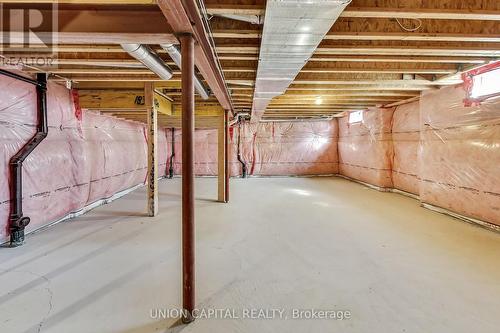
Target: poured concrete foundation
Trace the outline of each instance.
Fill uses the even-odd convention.
[[[145,217],[146,197],[144,187],[108,205],[100,207],[82,216],[29,236],[23,248],[0,248],[0,332],[90,332],[131,333],[162,332],[451,332],[498,332],[500,301],[500,235],[420,207],[418,201],[394,193],[382,193],[340,178],[284,178],[236,179],[231,181],[231,203],[216,203],[216,179],[196,179],[197,301],[199,309],[231,310],[231,316],[243,316],[243,311],[280,309],[287,318],[280,318],[276,311],[274,319],[199,319],[187,326],[175,326],[176,319],[150,318],[159,309],[178,309],[181,305],[180,220],[180,179],[160,181],[160,214],[154,218]],[[351,319],[292,319],[294,309],[336,310],[350,313]]]

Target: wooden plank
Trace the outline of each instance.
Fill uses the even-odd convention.
[[[464,49],[460,48],[442,47],[444,48],[428,48],[385,47],[375,47],[371,48],[361,47],[319,47],[316,51],[316,55],[326,54],[339,55],[361,54],[366,55],[395,55],[395,54],[403,56],[445,56],[484,57],[500,57],[500,49],[468,48]]]
[[[426,80],[417,79],[415,80],[375,80],[377,79],[369,80],[348,80],[350,79],[342,80],[311,80],[295,79],[292,84],[313,85],[372,85],[391,88],[395,90],[402,88],[422,86],[448,85],[461,83],[462,82],[457,80],[451,81],[437,82]],[[229,79],[225,81],[229,84],[232,84],[250,86],[254,86],[254,80],[238,79]]]
[[[80,90],[80,103],[82,108],[93,109],[145,109],[147,100],[143,92],[136,90],[123,91],[103,90]],[[173,110],[172,103],[164,97],[154,92],[154,107],[157,112],[167,115],[171,115]]]
[[[327,40],[366,40],[371,41],[375,40],[398,41],[419,41],[442,42],[475,42],[496,43],[500,42],[500,36],[498,35],[487,34],[445,33],[405,33],[383,32],[339,32],[335,31],[327,34],[324,39]],[[261,38],[262,34],[261,30],[253,30],[219,29],[213,31],[213,37],[218,38],[251,39]]]
[[[489,49],[478,47],[459,48],[455,47],[422,47],[418,48],[412,47],[354,47],[329,47],[321,46],[315,50],[315,55],[390,55],[413,56],[446,56],[483,57],[500,57],[500,51],[497,47]],[[251,46],[233,45],[231,46],[220,46],[216,48],[219,53],[248,54],[259,54],[259,46]]]
[[[366,33],[358,32],[332,32],[325,36],[325,40],[366,40],[371,41],[375,40],[398,41],[419,41],[442,42],[475,42],[496,43],[500,42],[500,35],[478,34],[458,34],[436,33],[382,33],[364,32]]]
[[[376,62],[407,63],[449,63],[454,64],[469,63],[478,64],[487,62],[489,59],[481,59],[485,57],[455,57],[451,56],[445,57],[420,57],[404,56],[398,57],[392,56],[378,57],[362,55],[346,56],[318,56],[316,55],[309,59],[310,62]],[[258,55],[225,54],[227,55],[220,55],[218,59],[225,60],[236,60],[249,61],[258,60]]]
[[[163,33],[132,33],[78,32],[59,32],[55,34],[52,32],[39,32],[36,36],[40,39],[30,38],[31,45],[44,45],[44,41],[50,40],[55,44],[98,44],[124,44],[133,43],[156,44],[177,44],[178,42],[173,34]],[[5,43],[20,44],[27,40],[30,34],[21,32],[10,32],[7,40],[7,34],[0,34],[0,43]],[[66,52],[71,52],[69,48],[64,49],[54,48]],[[120,52],[116,48],[114,52]]]
[[[401,74],[448,74],[455,73],[457,70],[441,69],[388,69],[384,68],[378,69],[358,69],[342,68],[344,69],[322,68],[311,69],[309,68],[303,68],[300,73],[351,73],[355,74],[362,73],[370,73]]]
[[[147,183],[148,187],[147,191],[148,205],[148,216],[153,217],[158,214],[158,179],[159,175],[158,164],[158,136],[157,129],[158,127],[157,110],[154,106],[155,102],[154,97],[154,85],[150,82],[146,82],[144,91],[145,99],[145,106],[147,110],[148,134],[147,136],[148,140],[148,170]]]
[[[498,11],[488,10],[471,10],[465,9],[461,10],[435,9],[413,8],[414,9],[400,8],[368,7],[369,8],[357,7],[348,7],[341,15],[341,17],[358,18],[396,18],[419,19],[455,20],[487,20],[500,21],[500,14]]]
[[[226,141],[225,118],[225,114],[221,113],[219,117],[218,136],[218,201],[222,203],[226,203],[226,170],[225,166],[226,162],[226,146],[225,141]]]
[[[393,107],[410,103],[420,100],[420,96],[415,96],[415,97],[408,99],[407,99],[393,103],[392,103],[385,105],[384,106],[384,107],[389,108],[389,107]]]
[[[223,14],[242,15],[264,15],[265,11],[265,5],[254,5],[220,4],[206,4],[207,13],[213,15]]]
[[[409,68],[394,69],[386,68],[368,68],[364,69],[360,68],[330,68],[326,67],[320,68],[316,68],[306,67],[301,70],[301,73],[378,73],[419,74],[448,74],[456,72],[456,69],[439,69],[435,68],[431,69]],[[252,73],[256,73],[256,68],[246,67],[226,67],[222,70],[227,73],[246,73],[244,72]],[[132,73],[132,71],[127,72],[125,71],[122,73],[125,74]]]

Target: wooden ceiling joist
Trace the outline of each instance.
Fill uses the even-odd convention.
[[[415,41],[438,42],[473,42],[496,43],[500,42],[500,35],[474,34],[429,33],[407,33],[379,32],[375,33],[371,32],[330,32],[325,36],[324,40],[355,40],[372,41],[376,40],[385,41]],[[212,33],[215,38],[240,39],[261,38],[261,32],[258,30],[217,30]]]
[[[429,19],[452,20],[485,20],[500,21],[500,16],[499,11],[489,10],[463,10],[441,9],[409,8],[362,7],[348,7],[341,15],[341,17],[352,18],[384,18]],[[265,15],[265,7],[262,5],[237,5],[215,4],[207,4],[207,12],[212,15],[221,15],[225,14],[234,15]]]
[[[345,111],[379,105],[393,105],[417,98],[421,92],[460,82],[460,72],[500,58],[500,14],[497,4],[492,0],[480,2],[439,0],[431,1],[410,0],[402,2],[391,0],[353,0],[327,34],[316,51],[284,94],[274,98],[262,119],[304,119],[330,117]],[[178,114],[181,92],[179,69],[159,44],[178,44],[177,33],[192,32],[198,40],[195,48],[196,65],[216,96],[204,101],[196,97],[196,109],[205,114],[222,107],[248,111],[252,106],[262,26],[215,16],[209,21],[218,55],[212,51],[211,43],[194,0],[42,0],[22,1],[6,0],[3,5],[25,8],[35,7],[47,11],[50,3],[58,3],[59,38],[52,47],[53,57],[51,64],[37,65],[37,57],[44,56],[43,45],[33,45],[21,53],[16,43],[25,41],[23,32],[11,33],[8,40],[1,40],[0,50],[3,56],[15,63],[20,58],[30,74],[39,70],[53,73],[51,80],[59,81],[72,80],[77,88],[90,90],[97,89],[121,92],[143,89],[144,82],[149,81],[171,98],[173,117],[159,116],[159,126],[181,126]],[[147,44],[172,68],[174,75],[168,82],[162,80],[121,49],[120,43],[136,43]],[[264,15],[266,1],[242,0],[204,0],[209,14]],[[136,110],[108,110],[104,113],[144,122],[146,115]],[[221,121],[199,118],[196,126],[202,128],[217,127]],[[419,26],[415,32],[404,31],[402,26],[411,28]],[[38,34],[44,40],[52,36],[47,32]],[[322,100],[321,104],[315,104],[319,96]]]

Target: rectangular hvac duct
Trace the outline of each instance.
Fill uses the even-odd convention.
[[[313,54],[318,46],[342,12],[351,0],[267,0],[266,10],[254,93],[252,109],[252,121],[259,121],[270,101],[275,97],[283,94]]]

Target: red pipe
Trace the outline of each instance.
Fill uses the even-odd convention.
[[[182,67],[182,95],[181,99],[182,105],[182,250],[183,272],[183,304],[184,314],[182,319],[185,324],[194,321],[192,314],[195,304],[195,223],[194,190],[194,132],[195,128],[194,117],[195,108],[194,87],[194,40],[192,34],[183,34],[179,36],[181,45]]]

